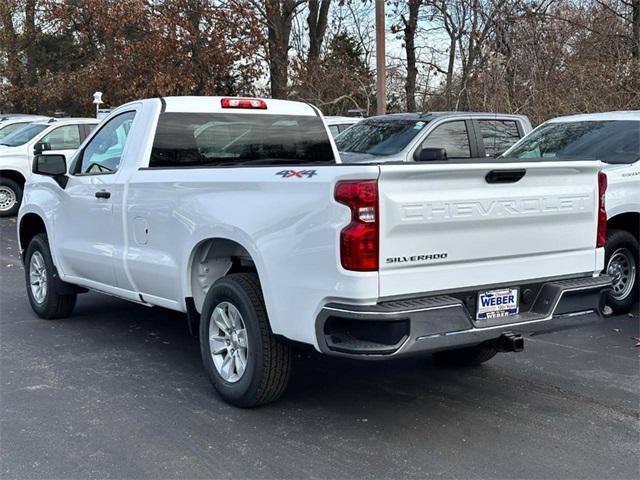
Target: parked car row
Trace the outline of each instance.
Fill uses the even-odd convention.
[[[50,151],[71,156],[98,123],[98,120],[89,118],[79,118],[59,119],[36,116],[17,116],[0,117],[0,217],[15,216],[21,203],[25,182],[31,176],[33,157],[45,151]]]
[[[518,116],[440,113],[395,115],[362,120],[337,135],[335,142],[320,112],[311,105],[291,101],[219,97],[172,97],[135,101],[115,109],[86,139],[73,156],[46,151],[35,157],[18,218],[19,242],[24,262],[28,297],[34,311],[44,319],[62,318],[72,314],[77,295],[91,289],[139,303],[185,312],[190,331],[199,336],[204,368],[219,394],[231,404],[248,407],[276,400],[286,388],[296,348],[304,344],[324,354],[369,360],[434,353],[440,361],[457,366],[484,363],[500,352],[522,351],[524,332],[548,329],[559,317],[577,322],[580,315],[602,310],[604,297],[612,286],[619,295],[629,286],[637,294],[638,151],[626,133],[615,137],[613,159],[622,161],[630,199],[620,211],[613,199],[609,226],[606,208],[608,176],[615,177],[614,166],[604,169],[598,154],[579,154],[572,142],[597,145],[598,127],[615,136],[608,126],[576,129],[563,140],[543,124],[498,158],[494,158],[530,131],[528,119]],[[605,250],[608,225],[610,247]]]

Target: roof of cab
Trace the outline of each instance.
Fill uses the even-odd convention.
[[[41,116],[25,116],[21,117],[16,116],[8,118],[0,117],[0,125],[6,126],[18,123],[26,123],[41,122],[49,119],[49,117]]]
[[[562,123],[573,122],[596,121],[619,121],[623,120],[634,121],[640,121],[640,111],[612,111],[614,112],[609,112],[585,114],[580,114],[553,118],[545,123]]]
[[[24,114],[0,114],[0,121],[11,120],[20,120],[22,121],[32,119],[34,121],[42,119],[50,118],[44,115]]]
[[[453,111],[434,111],[432,112],[398,113],[389,114],[370,117],[366,120],[393,120],[395,119],[411,121],[430,121],[444,117],[450,117],[454,118],[459,117],[471,118],[480,117],[485,118],[489,117],[518,118],[527,118],[523,115],[489,112],[475,112]]]
[[[325,121],[329,125],[352,124],[354,124],[364,119],[361,117],[336,116],[324,116]]]
[[[84,118],[81,117],[77,118],[52,118],[48,120],[36,121],[31,123],[38,124],[54,125],[79,124],[96,124],[100,123],[100,120],[93,118]]]
[[[294,101],[259,98],[267,104],[267,109],[233,108],[222,108],[221,101],[224,98],[248,98],[255,99],[252,97],[233,97],[211,96],[178,96],[176,97],[164,97],[154,100],[163,102],[165,112],[200,113],[244,113],[267,114],[293,115],[308,116],[316,116],[320,114],[317,109],[306,103]]]

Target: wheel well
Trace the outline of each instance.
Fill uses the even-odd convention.
[[[189,266],[189,279],[192,297],[197,311],[201,312],[208,290],[218,279],[232,273],[245,272],[257,272],[253,259],[247,250],[240,244],[231,240],[218,238],[203,240],[193,249]]]
[[[41,217],[36,214],[31,213],[25,215],[21,220],[19,228],[19,233],[20,245],[23,251],[22,253],[23,257],[27,247],[34,236],[40,233],[46,233],[46,228],[44,222]]]
[[[609,219],[607,225],[609,229],[616,229],[628,231],[630,233],[637,239],[635,240],[640,240],[640,213],[629,212],[617,215]]]
[[[0,170],[0,176],[10,179],[14,181],[19,184],[21,188],[23,188],[26,181],[22,174],[16,171],[12,170]]]

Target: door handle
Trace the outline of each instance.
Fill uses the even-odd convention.
[[[109,199],[111,195],[111,193],[107,191],[103,190],[95,192],[95,196],[96,198],[100,198]]]
[[[516,170],[495,170],[491,171],[486,175],[485,179],[487,183],[498,184],[515,183],[522,179],[526,175],[526,170],[522,169]]]

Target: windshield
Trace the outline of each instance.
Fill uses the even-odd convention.
[[[374,119],[362,121],[354,125],[337,136],[335,140],[339,152],[362,153],[374,155],[393,155],[403,150],[410,142],[424,127],[429,122],[425,121],[393,119]]]
[[[521,142],[505,153],[504,157],[519,158],[549,158],[585,160],[594,159],[613,164],[630,164],[640,159],[640,121],[615,121],[593,121],[558,123],[550,123],[539,127]]]
[[[13,147],[22,145],[28,142],[41,132],[46,129],[50,125],[34,124],[30,124],[8,135],[0,141],[0,145],[9,146]]]
[[[4,139],[5,138],[14,132],[24,127],[29,123],[27,122],[23,122],[21,123],[17,123],[9,124],[4,126],[0,126],[0,140]]]

